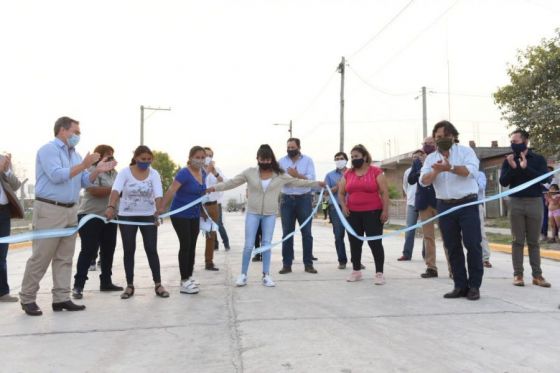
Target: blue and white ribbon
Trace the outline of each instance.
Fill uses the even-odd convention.
[[[106,223],[110,223],[130,225],[154,225],[154,223],[148,222],[137,222],[113,219],[109,220],[102,216],[95,214],[88,214],[80,220],[77,226],[57,229],[53,229],[37,230],[0,238],[0,243],[15,243],[41,239],[64,237],[72,236],[79,231],[79,229],[89,221],[93,219],[99,219]],[[208,197],[205,195],[179,208],[160,215],[160,218],[165,218],[186,210],[198,204],[207,201]]]

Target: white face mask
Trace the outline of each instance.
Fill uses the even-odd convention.
[[[347,163],[347,161],[345,160],[336,160],[335,163],[337,169],[342,169],[346,167]]]
[[[204,163],[206,166],[210,165],[210,164],[212,161],[212,157],[206,157],[204,161]]]

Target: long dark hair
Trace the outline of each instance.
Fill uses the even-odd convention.
[[[142,154],[146,153],[151,155],[153,159],[154,156],[150,148],[144,145],[140,145],[135,149],[133,157],[131,161],[130,165],[134,165],[137,163],[136,162],[135,158]]]
[[[279,166],[273,151],[271,147],[267,144],[262,144],[259,148],[257,152],[257,161],[259,159],[258,158],[265,159],[270,159],[271,161],[271,168],[275,173],[279,174],[283,174],[284,172]]]
[[[352,149],[351,152],[355,152],[353,151],[359,152],[362,156],[364,160],[365,163],[369,165],[372,163],[372,158],[370,154],[364,145],[360,144],[356,144]],[[354,168],[354,166],[351,167]]]

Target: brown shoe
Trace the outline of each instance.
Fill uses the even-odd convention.
[[[492,264],[488,261],[490,260],[486,260],[483,262],[483,266],[486,268],[492,268]]]
[[[551,287],[551,284],[545,280],[542,276],[537,276],[539,277],[534,277],[532,282],[534,286],[535,285],[547,288]]]
[[[522,286],[526,285],[524,283],[523,276],[517,275],[518,276],[514,276],[513,285],[516,286]]]

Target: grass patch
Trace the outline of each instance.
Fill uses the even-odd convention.
[[[485,226],[489,227],[500,228],[506,228],[510,229],[510,222],[508,217],[501,217],[497,218],[489,218],[485,219]]]

